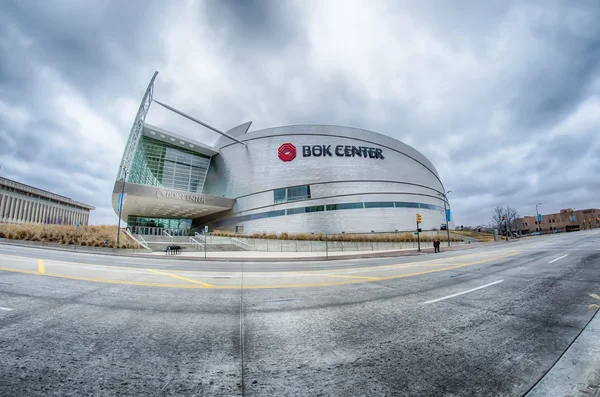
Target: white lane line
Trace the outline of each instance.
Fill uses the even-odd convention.
[[[433,303],[447,299],[458,296],[478,290],[497,284],[502,282],[505,280],[499,280],[494,282],[481,286],[461,292],[450,295],[432,300],[424,302],[424,304],[428,304]]]
[[[5,307],[0,307],[0,310],[7,311],[12,311],[13,309]]]
[[[561,259],[564,258],[570,254],[566,254],[562,256],[561,256],[550,261],[547,263],[552,263]]]

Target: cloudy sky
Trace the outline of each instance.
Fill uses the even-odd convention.
[[[523,215],[533,215],[538,201],[544,213],[566,208],[600,207],[600,1],[380,1],[322,0],[206,1],[2,0],[0,8],[0,175],[96,205],[92,223],[117,223],[109,201],[124,145],[142,94],[155,69],[159,71],[154,96],[224,130],[252,119],[254,129],[297,123],[336,124],[358,127],[386,134],[415,147],[433,162],[448,189],[456,223],[467,225],[488,223],[494,205],[512,205]],[[154,106],[147,121],[210,143],[219,136]]]

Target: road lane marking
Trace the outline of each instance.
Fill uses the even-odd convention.
[[[432,300],[424,302],[424,304],[429,304],[441,301],[468,293],[482,289],[502,282],[505,280],[499,280],[494,282],[481,286],[461,292],[450,295]]]
[[[13,309],[5,307],[0,307],[0,310],[5,311],[12,311]]]
[[[213,285],[196,280],[181,276],[180,276],[173,274],[159,271],[152,269],[145,269],[153,273],[159,274],[171,277],[185,281],[192,283],[201,285],[205,287],[213,287]]]
[[[376,280],[381,280],[381,277],[373,276],[356,276],[348,275],[332,274],[318,273],[298,271],[299,272],[283,272],[286,274],[305,276],[331,277],[334,278],[343,278],[371,280],[375,281]]]
[[[41,276],[83,281],[107,283],[125,285],[134,285],[139,286],[154,287],[188,289],[240,289],[239,285],[212,285],[200,282],[196,280],[182,278],[194,284],[172,284],[156,282],[147,282],[78,276],[62,274],[54,274],[46,273],[42,275],[36,271],[4,267],[0,267],[0,271],[14,272]],[[296,288],[325,287],[370,282],[371,280],[352,278],[341,281],[316,283],[279,284],[265,285],[244,285],[244,289],[275,289]],[[412,273],[403,274],[380,277],[379,280],[372,280],[373,281],[381,281],[395,279],[406,278],[455,269],[479,264],[518,255],[520,251],[512,251],[507,254],[484,259],[476,262],[466,263]],[[167,273],[165,275],[177,278],[182,277]],[[161,272],[151,269],[146,269],[152,272],[160,274]],[[131,269],[139,270],[136,267]]]
[[[448,260],[457,260],[474,256],[484,256],[499,253],[502,251],[491,251],[484,253],[475,253],[430,260],[417,261],[402,263],[382,265],[375,265],[363,267],[333,268],[323,268],[327,264],[320,264],[313,266],[305,266],[305,268],[312,267],[320,267],[324,269],[310,270],[310,272],[315,272],[346,271],[379,270],[410,267],[431,266],[444,266],[453,265]],[[62,261],[59,259],[46,259],[62,266],[84,266],[103,267],[107,269],[115,269],[136,270],[145,271],[144,265],[134,266],[120,266],[94,263],[90,263],[70,261]],[[160,269],[180,273],[197,273],[199,270],[179,269],[174,269],[170,267],[172,265],[166,265],[169,269]],[[29,257],[14,255],[0,255],[0,259],[5,258],[9,260],[14,259],[29,259]],[[508,251],[510,255],[515,255],[521,253],[518,251]],[[503,255],[495,257],[490,257],[489,259],[501,258]],[[215,273],[218,271],[205,271],[208,273]],[[353,259],[353,261],[360,261],[364,259]],[[280,272],[285,272],[283,267]],[[255,264],[253,262],[246,264]]]
[[[45,268],[44,263],[42,259],[38,259],[38,273],[43,274],[45,274]]]
[[[562,256],[561,256],[550,261],[547,263],[552,263],[561,259],[564,258],[570,254],[566,254]]]

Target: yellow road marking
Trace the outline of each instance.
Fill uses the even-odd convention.
[[[320,273],[316,274],[311,272],[307,272],[299,271],[297,272],[282,272],[282,273],[295,275],[308,276],[320,276],[336,278],[350,278],[370,280],[380,280],[381,278],[377,276],[356,276],[348,275],[330,274]]]
[[[353,271],[358,270],[381,270],[391,268],[420,267],[418,266],[444,266],[449,264],[447,263],[435,263],[440,262],[484,255],[484,253],[472,253],[453,257],[429,260],[430,261],[423,261],[409,262],[402,264],[395,264],[371,266],[333,269],[311,270],[307,272],[314,273],[349,270]],[[78,262],[65,261],[65,262],[51,260],[51,262],[61,266],[68,266],[75,265],[101,267],[108,269],[118,269],[143,271],[147,270],[142,267],[109,265],[93,264]],[[198,270],[174,269],[168,269],[172,272],[183,273],[198,273]],[[20,256],[7,254],[1,254],[0,258],[7,257],[7,258],[24,259]],[[202,272],[205,274],[221,274],[224,272]],[[228,273],[235,273],[240,272],[236,270]],[[517,254],[520,252],[511,251]],[[294,258],[290,258],[292,261]]]
[[[43,260],[42,259],[38,259],[38,273],[43,274],[45,273],[45,269]]]
[[[145,269],[150,272],[163,275],[171,277],[185,281],[192,283],[201,285],[205,287],[214,287],[213,285],[199,281],[181,276],[180,276],[173,274],[159,271],[152,269]]]
[[[439,269],[435,269],[421,272],[413,273],[406,275],[395,275],[383,277],[381,278],[384,280],[394,279],[420,275],[437,272],[439,271],[450,270],[463,267],[470,266],[487,262],[519,254],[519,252],[515,252],[504,255],[486,259],[479,261],[469,263],[461,264]]]
[[[411,277],[465,267],[483,263],[519,254],[521,252],[513,252],[503,255],[489,258],[474,262],[461,264],[418,272],[389,276],[379,277],[375,280],[371,280],[362,278],[353,278],[337,282],[315,283],[284,284],[243,286],[244,289],[256,289],[297,288],[320,287],[333,286],[360,283],[372,281],[379,281]],[[132,281],[97,278],[45,273],[44,276],[76,280],[118,284],[170,288],[197,289],[239,289],[241,286],[235,285],[216,286],[179,276],[150,269],[149,271],[185,280],[194,284],[174,284]],[[0,267],[0,271],[15,272],[36,275],[40,275],[39,272],[29,270]]]
[[[312,270],[308,270],[308,272],[315,273],[335,271],[346,270],[350,270],[354,271],[359,270],[377,270],[390,269],[411,267],[430,266],[443,266],[448,265],[447,261],[452,260],[456,260],[470,257],[475,256],[482,256],[482,253],[474,253],[446,258],[436,259],[428,261],[422,261],[410,262],[402,264],[396,264],[382,265],[361,267],[357,267],[337,269]],[[519,252],[511,251],[518,255]],[[298,271],[299,273],[304,271]]]

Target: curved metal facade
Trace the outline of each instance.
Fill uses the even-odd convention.
[[[194,220],[194,225],[202,228],[206,223],[213,229],[241,230],[245,233],[265,232],[378,232],[415,229],[416,214],[421,213],[423,218],[422,229],[439,228],[445,219],[443,198],[437,195],[445,191],[437,172],[431,162],[415,149],[390,137],[366,130],[337,126],[311,125],[295,125],[255,131],[238,136],[247,146],[222,137],[217,143],[218,154],[213,156],[204,187],[204,194],[236,199],[233,210]],[[301,192],[308,185],[311,197],[290,195],[296,200],[286,201],[281,189],[298,187]]]

